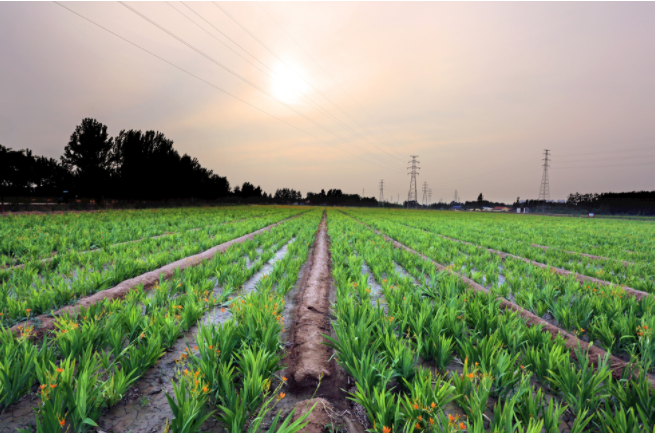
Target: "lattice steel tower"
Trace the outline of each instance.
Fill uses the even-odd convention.
[[[410,170],[409,175],[411,175],[410,184],[408,195],[408,207],[411,202],[418,204],[417,183],[416,176],[419,175],[418,170],[420,170],[420,167],[418,167],[419,161],[416,159],[419,155],[409,155],[413,159],[407,163],[413,164],[407,168]]]
[[[549,184],[549,180],[548,171],[550,159],[549,158],[550,154],[548,149],[546,149],[544,155],[544,160],[543,171],[540,189],[539,196],[538,200],[544,202],[540,207],[542,212],[545,211],[546,203],[547,200],[550,200]]]
[[[427,205],[428,196],[427,198],[428,190],[427,182],[425,182],[423,183],[422,192],[423,192],[422,203],[423,207]]]
[[[380,190],[379,205],[384,206],[384,196],[383,192],[384,188],[384,181],[382,180],[380,180],[379,185]]]
[[[459,191],[455,190],[454,197],[454,201],[456,204],[459,203],[459,199],[458,192]]]

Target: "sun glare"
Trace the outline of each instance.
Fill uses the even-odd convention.
[[[299,68],[291,66],[292,69],[282,64],[278,64],[275,69],[274,78],[272,82],[272,92],[275,97],[286,103],[294,103],[299,101],[301,95],[307,91],[308,87],[306,83],[301,78],[301,74]]]

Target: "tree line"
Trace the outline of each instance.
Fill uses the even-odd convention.
[[[230,186],[227,179],[202,166],[197,159],[185,154],[181,156],[173,146],[173,141],[158,131],[123,130],[115,137],[108,136],[107,126],[92,118],[86,118],[74,129],[59,161],[52,158],[34,156],[30,149],[14,150],[0,145],[0,187],[2,196],[60,196],[63,191],[70,191],[70,195],[101,201],[108,198],[122,200],[158,200],[175,198],[186,199],[192,198],[213,199],[230,194]]]
[[[173,147],[174,142],[159,131],[121,130],[117,136],[111,137],[107,131],[107,126],[93,118],[85,118],[75,128],[59,160],[35,155],[30,149],[16,150],[0,145],[0,200],[10,197],[60,197],[64,191],[69,191],[69,196],[96,200],[153,201],[177,199],[191,199],[214,200],[219,198],[256,203],[290,203],[304,201],[301,192],[288,188],[278,189],[273,196],[248,181],[232,189],[227,179],[202,166],[197,159],[186,154],[182,155]],[[305,200],[313,204],[333,203],[378,204],[374,198],[361,198],[357,195],[344,194],[340,189],[330,189],[327,194],[322,189],[320,193],[308,193]]]

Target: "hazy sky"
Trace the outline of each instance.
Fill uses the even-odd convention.
[[[98,118],[114,136],[122,129],[162,130],[180,152],[198,157],[203,165],[228,178],[233,186],[248,180],[270,192],[283,187],[315,192],[332,188],[378,196],[378,181],[385,179],[385,197],[407,199],[409,155],[420,155],[419,187],[427,181],[434,201],[451,199],[456,188],[463,199],[473,200],[481,191],[487,199],[512,201],[517,197],[536,198],[539,191],[543,149],[552,150],[551,199],[565,199],[568,193],[655,189],[655,3],[223,3],[63,3],[63,5],[161,58],[157,58],[54,3],[2,3],[0,7],[0,144],[58,158],[75,126],[85,117]]]

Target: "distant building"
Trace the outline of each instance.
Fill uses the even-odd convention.
[[[462,206],[460,205],[454,205],[456,206],[452,206],[451,209],[454,210],[461,210],[462,208]]]
[[[510,210],[510,208],[502,206],[497,206],[493,208],[493,211],[498,212],[509,212]]]

